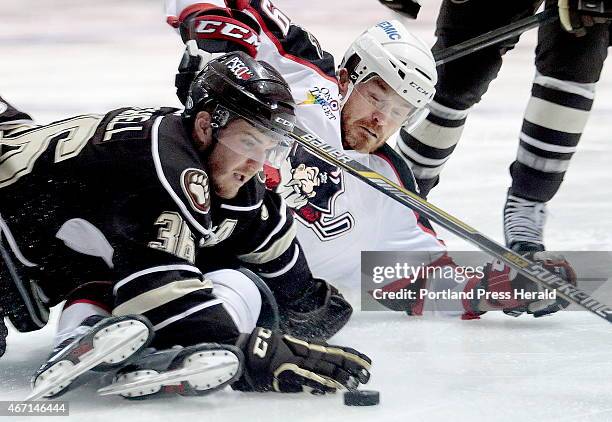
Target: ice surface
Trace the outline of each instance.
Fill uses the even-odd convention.
[[[333,341],[363,350],[375,360],[370,388],[381,390],[381,405],[368,408],[343,407],[341,397],[323,397],[247,394],[226,391],[207,397],[191,399],[179,398],[134,403],[115,398],[97,398],[95,382],[67,395],[73,420],[128,420],[132,422],[177,419],[275,421],[351,420],[410,421],[612,421],[612,365],[609,360],[612,345],[612,331],[605,321],[583,312],[573,312],[539,320],[490,315],[478,321],[439,319],[412,319],[392,313],[359,313]],[[103,112],[117,106],[177,105],[172,80],[182,51],[180,39],[164,24],[162,1],[140,0],[2,0],[0,8],[0,94],[43,122],[85,112]],[[431,201],[501,242],[501,209],[510,180],[507,169],[515,154],[523,110],[527,102],[534,70],[532,64],[535,33],[525,35],[516,49],[507,55],[502,71],[483,101],[470,114],[461,144],[446,167],[439,187],[430,196]],[[612,250],[611,216],[612,176],[608,166],[611,155],[612,77],[605,68],[591,117],[562,189],[551,203],[546,238],[550,250]],[[392,15],[375,0],[300,1],[276,0],[275,4],[317,36],[322,45],[340,59],[345,46],[367,26]],[[0,360],[0,401],[25,398],[30,376],[48,354],[53,328],[52,323],[42,331],[26,334],[10,333],[8,353]],[[409,23],[414,31],[433,44],[433,26],[439,0],[426,2],[418,22]],[[451,249],[470,250],[475,248],[449,234],[443,236]]]

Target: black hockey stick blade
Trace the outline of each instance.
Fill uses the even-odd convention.
[[[434,53],[434,58],[438,66],[457,59],[519,35],[533,28],[554,22],[559,19],[557,8],[550,8],[534,15],[517,21],[510,24],[494,30]]]
[[[328,145],[316,136],[295,126],[292,136],[297,143],[331,164],[343,169],[387,196],[430,219],[459,237],[473,244],[483,251],[495,258],[503,261],[509,266],[529,279],[551,290],[556,290],[557,294],[568,301],[576,304],[602,318],[612,323],[612,309],[538,264],[525,258],[492,240],[460,220],[431,204],[417,195],[394,183],[388,179],[364,165],[354,160],[341,151]]]

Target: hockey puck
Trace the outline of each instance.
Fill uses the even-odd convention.
[[[343,396],[344,400],[344,404],[348,406],[369,406],[378,405],[380,401],[380,395],[379,391],[371,390],[353,390],[345,392]]]

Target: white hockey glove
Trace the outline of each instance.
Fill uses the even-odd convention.
[[[245,351],[245,375],[231,387],[243,391],[254,391],[263,392],[272,391],[286,393],[309,392],[316,394],[333,393],[340,389],[357,387],[368,382],[370,374],[371,361],[369,357],[351,348],[329,345],[324,342],[308,342],[286,335],[281,332],[257,327],[250,336]]]

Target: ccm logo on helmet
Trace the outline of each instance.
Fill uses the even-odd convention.
[[[244,80],[249,80],[253,75],[253,73],[245,64],[239,57],[233,57],[224,63],[229,70],[238,78]]]
[[[280,117],[276,117],[275,120],[275,122],[277,122],[291,130],[293,129],[294,125],[293,123]]]
[[[401,39],[401,36],[397,30],[391,23],[387,21],[382,21],[384,22],[380,22],[377,26],[381,28],[387,35],[391,40],[396,40]]]
[[[413,81],[411,81],[409,85],[414,88],[414,89],[420,93],[424,94],[425,96],[429,96],[429,92],[420,86],[418,85]]]

